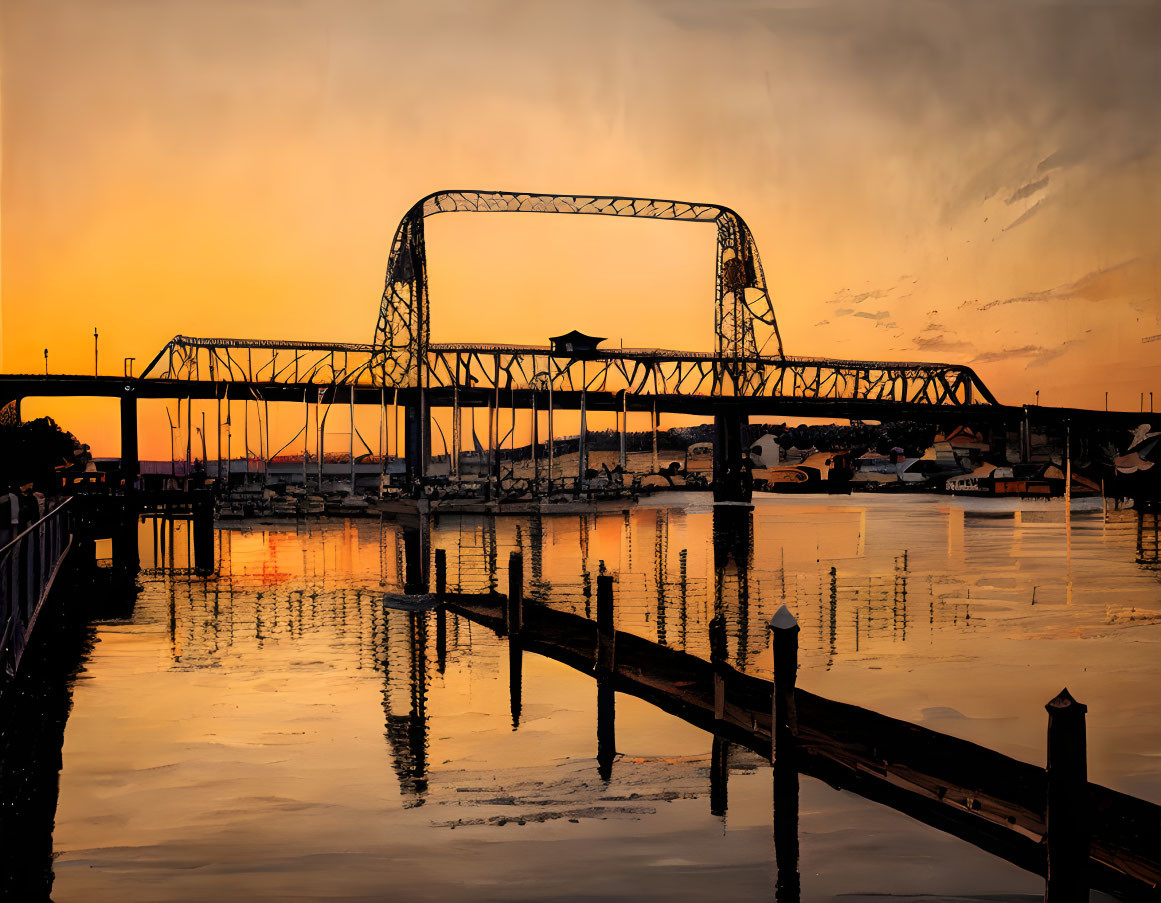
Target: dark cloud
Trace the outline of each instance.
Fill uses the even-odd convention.
[[[856,317],[879,321],[887,320],[890,316],[890,312],[888,311],[881,310],[873,313],[863,311],[855,312],[854,315]]]
[[[1155,334],[1157,335],[1146,336],[1141,339],[1142,343],[1150,343],[1156,341],[1161,341],[1161,334]]]

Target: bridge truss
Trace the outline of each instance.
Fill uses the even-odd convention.
[[[529,390],[621,394],[631,397],[662,396],[713,399],[784,399],[893,402],[935,408],[956,408],[998,402],[970,367],[948,364],[879,362],[795,357],[724,358],[710,353],[625,349],[602,351],[580,357],[552,353],[549,347],[451,344],[429,344],[424,352],[422,389],[461,392]],[[390,351],[378,345],[176,337],[152,361],[141,377],[192,382],[238,383],[250,386],[341,387],[383,387],[381,376],[391,357]],[[405,381],[387,388],[416,388]]]
[[[462,190],[437,192],[419,200],[404,216],[393,238],[374,345],[386,353],[375,361],[374,375],[385,386],[420,386],[426,370],[421,364],[430,347],[430,315],[424,223],[427,217],[446,212],[541,213],[611,216],[712,223],[717,231],[715,354],[736,370],[742,360],[765,355],[783,357],[782,342],[756,244],[747,224],[734,210],[718,205],[628,197],[557,195],[495,191]]]

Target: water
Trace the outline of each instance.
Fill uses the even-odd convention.
[[[708,658],[707,621],[719,610],[727,623],[729,661],[748,673],[770,675],[764,623],[784,601],[802,624],[799,687],[962,737],[1043,766],[1046,702],[1064,686],[1089,706],[1089,779],[1157,803],[1161,796],[1161,569],[1134,512],[1065,512],[1060,502],[1029,503],[1024,509],[922,496],[762,498],[752,512],[712,506],[705,495],[681,494],[623,512],[532,518],[445,517],[421,530],[368,520],[295,526],[256,524],[219,533],[220,578],[150,570],[131,620],[98,624],[65,728],[53,845],[56,901],[737,899],[774,896],[771,768],[754,754],[732,748],[725,802],[710,800],[711,736],[624,693],[615,695],[615,760],[607,782],[597,764],[597,686],[591,677],[533,653],[511,658],[506,640],[452,615],[440,650],[435,616],[386,611],[381,596],[419,578],[435,547],[446,550],[451,588],[506,591],[508,553],[522,551],[532,603],[590,614],[601,568],[617,576],[617,628]],[[859,899],[886,894],[1040,895],[1042,879],[891,810],[803,777],[800,813],[802,895],[805,900]],[[168,546],[178,565],[186,544],[179,529]],[[153,555],[153,534],[142,532],[143,561]]]

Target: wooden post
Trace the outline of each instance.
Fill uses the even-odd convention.
[[[435,549],[435,556],[436,584],[435,592],[437,597],[442,600],[446,593],[446,576],[447,572],[446,549]]]
[[[795,689],[798,653],[798,640],[800,629],[797,621],[784,604],[769,622],[773,655],[773,666],[774,676],[772,740],[774,744],[773,752],[776,759],[778,740],[791,743],[797,728],[796,721]]]
[[[725,721],[726,689],[725,677],[722,667],[725,663],[727,654],[727,636],[725,618],[719,614],[713,617],[708,626],[711,662],[714,668],[714,716],[717,721]]]
[[[205,490],[198,490],[191,505],[191,524],[193,536],[195,570],[200,574],[211,574],[214,569],[214,506],[211,494]]]
[[[597,577],[597,628],[598,632],[597,655],[597,674],[612,674],[615,670],[615,635],[614,610],[613,576],[605,574]]]
[[[518,637],[511,637],[508,646],[509,670],[510,710],[512,729],[516,731],[519,727],[522,709],[522,647]]]
[[[509,590],[506,611],[506,623],[508,635],[513,638],[521,633],[523,618],[523,555],[518,552],[511,552],[509,562]]]
[[[446,669],[446,622],[447,614],[445,609],[441,604],[436,613],[436,642],[437,666],[439,673],[443,674]],[[446,584],[447,566],[445,549],[435,549],[435,556],[435,594],[442,603],[446,597]]]
[[[730,744],[728,740],[715,734],[712,741],[710,776],[710,808],[711,814],[717,817],[725,817],[728,807],[728,785]]]
[[[1049,716],[1047,736],[1047,805],[1046,816],[1048,860],[1045,903],[1081,903],[1088,900],[1088,872],[1089,850],[1088,817],[1088,791],[1086,753],[1086,705],[1076,702],[1066,688],[1045,706]]]
[[[611,779],[612,769],[616,754],[615,727],[615,693],[611,673],[597,676],[597,751],[598,773],[602,781],[608,783]]]
[[[775,861],[777,870],[775,897],[776,903],[799,903],[800,893],[798,820],[799,816],[799,784],[795,745],[796,709],[794,700],[798,650],[799,624],[784,604],[769,622],[773,655],[774,687],[772,705],[771,755],[774,766],[773,787]]]

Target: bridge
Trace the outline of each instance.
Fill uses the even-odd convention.
[[[746,222],[734,211],[720,205],[653,199],[461,190],[436,192],[416,202],[400,221],[392,242],[374,342],[365,344],[175,336],[137,377],[0,375],[0,409],[19,417],[19,399],[31,396],[108,396],[121,398],[123,462],[131,480],[136,474],[136,401],[140,398],[195,399],[226,401],[402,406],[405,411],[404,447],[408,478],[422,482],[429,471],[432,409],[451,409],[453,429],[448,454],[456,462],[462,447],[459,409],[488,408],[488,449],[499,447],[498,412],[504,407],[532,411],[534,443],[539,441],[536,412],[548,412],[550,444],[553,410],[580,411],[583,436],[587,411],[612,411],[623,434],[629,411],[652,413],[654,428],[661,412],[713,416],[719,430],[714,478],[718,498],[729,499],[742,495],[740,429],[749,416],[827,417],[1023,426],[1063,422],[1113,428],[1136,425],[1138,414],[1002,405],[970,366],[942,363],[872,361],[786,355],[756,243]],[[588,348],[580,352],[551,346],[432,343],[424,222],[431,216],[450,212],[600,215],[710,224],[716,231],[715,331],[713,352]]]

